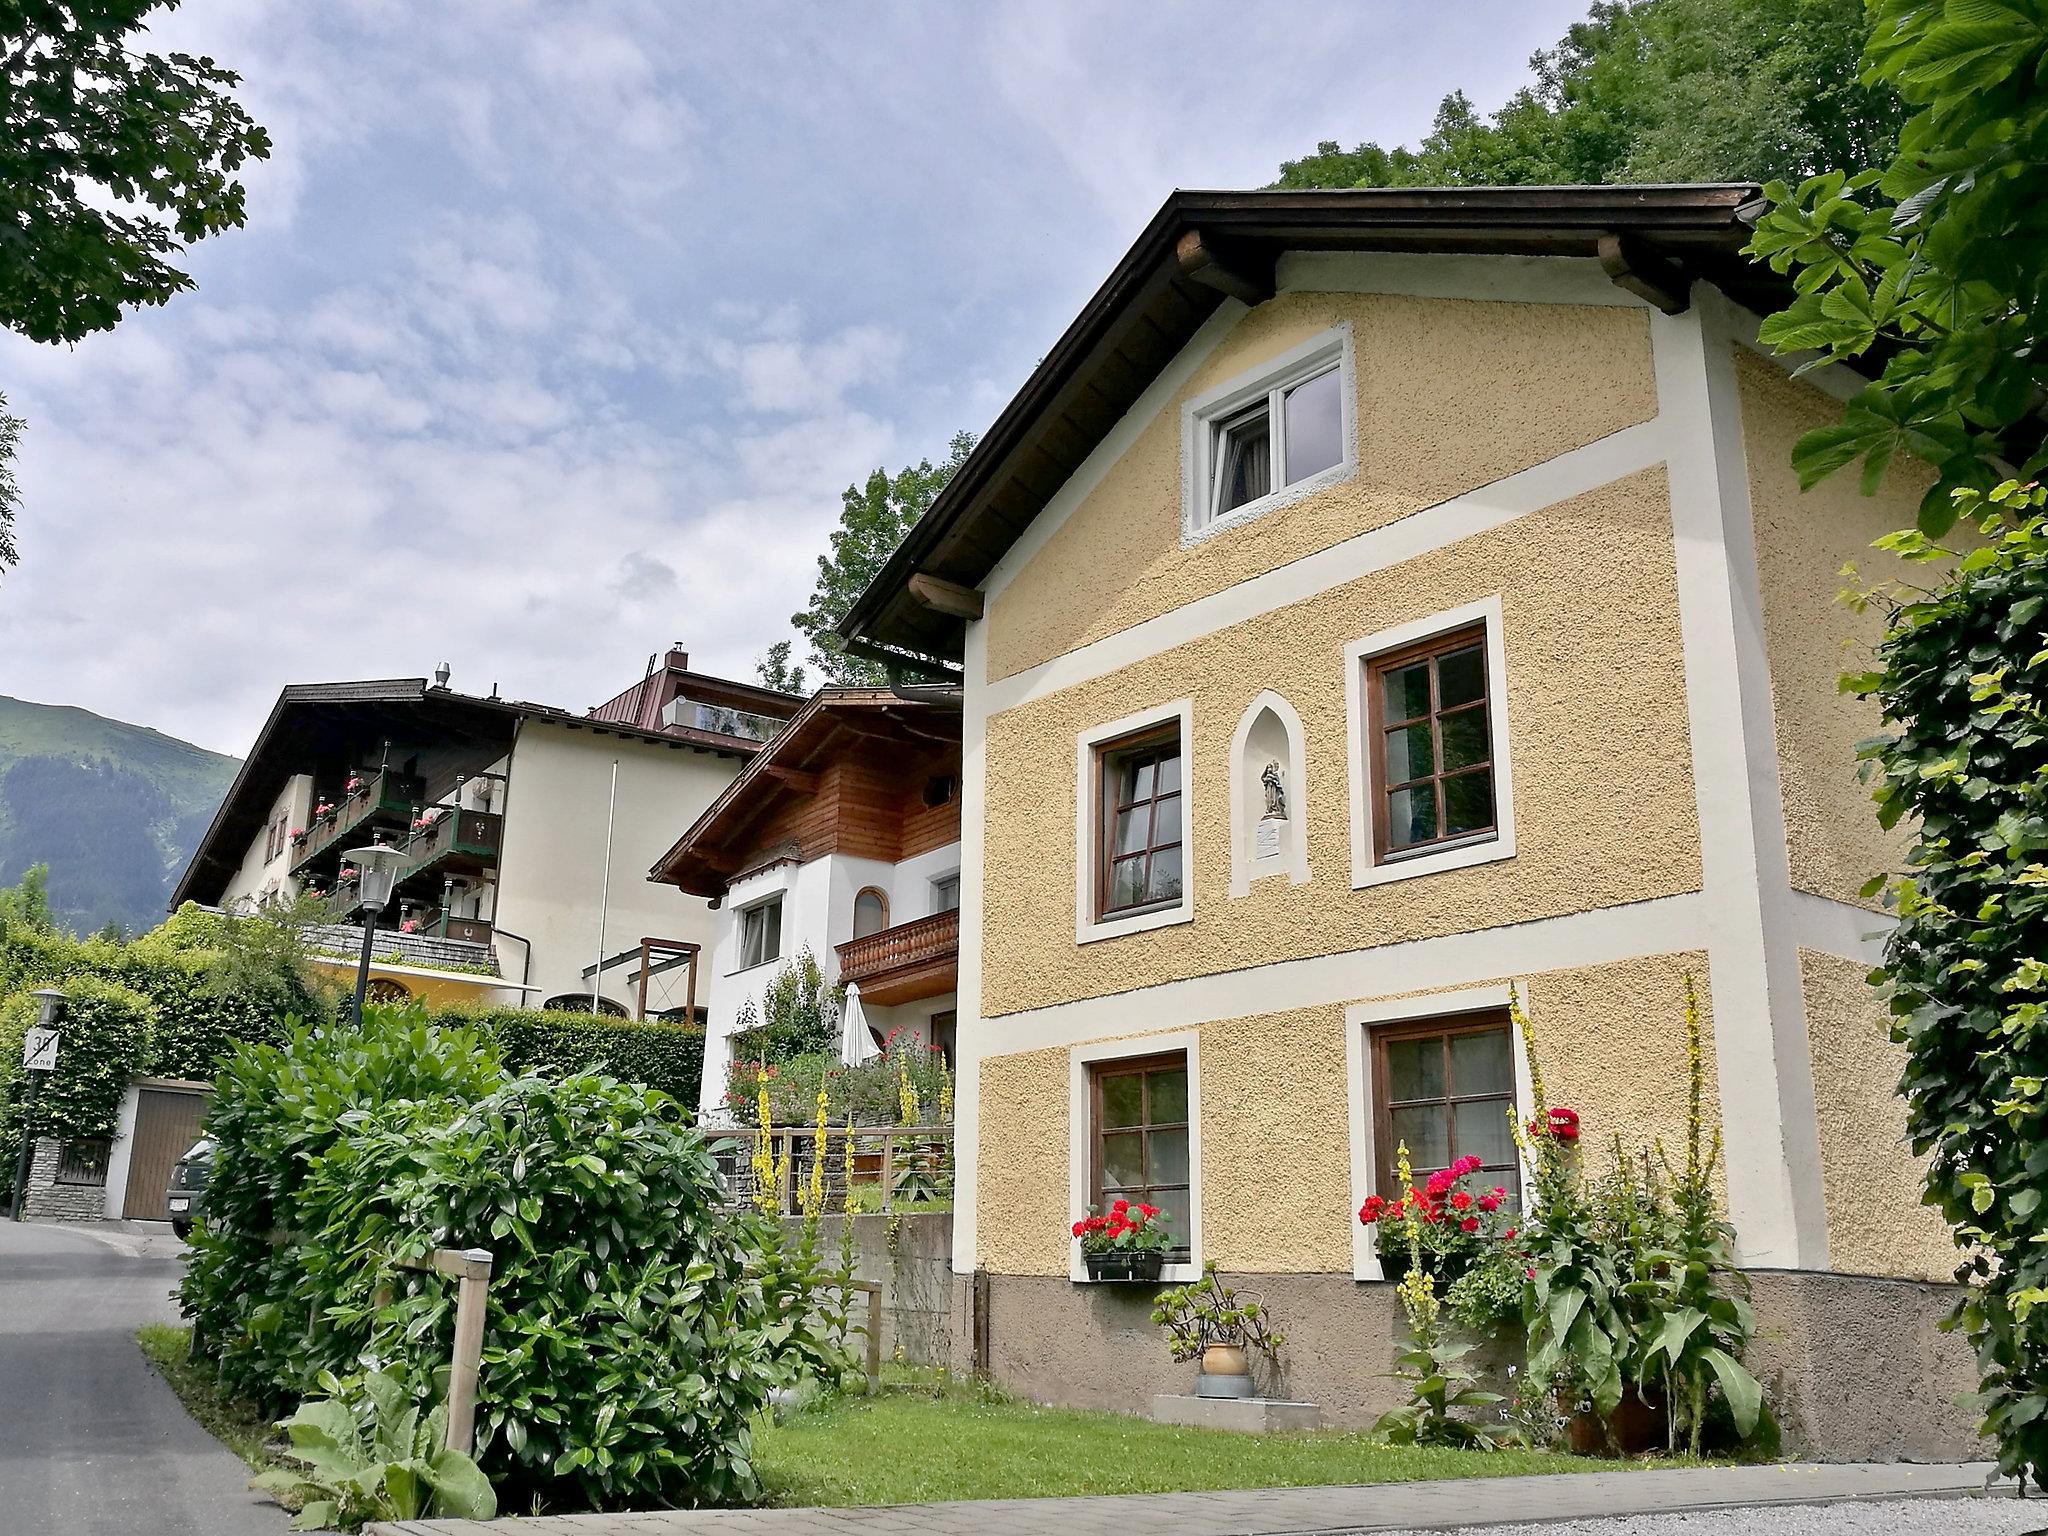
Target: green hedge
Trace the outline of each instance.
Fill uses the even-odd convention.
[[[705,1055],[705,1032],[702,1025],[628,1021],[573,1012],[508,1008],[446,1007],[431,1011],[428,1018],[436,1024],[480,1029],[495,1038],[506,1066],[516,1071],[554,1069],[558,1071],[601,1070],[621,1079],[658,1089],[678,1101],[693,1118],[696,1111]]]
[[[72,1140],[104,1138],[115,1131],[121,1099],[129,1083],[143,1072],[152,1055],[152,1034],[158,1012],[148,999],[133,989],[92,977],[71,977],[66,984],[67,997],[56,1068],[37,1086],[27,1123],[31,1134]],[[28,1076],[21,1067],[24,1036],[40,1016],[37,998],[19,992],[0,1003],[0,1117],[0,1143],[11,1157],[21,1128],[21,1106]]]

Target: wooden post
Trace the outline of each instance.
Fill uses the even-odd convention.
[[[489,1286],[494,1264],[493,1254],[485,1250],[439,1248],[424,1261],[398,1261],[398,1267],[437,1272],[458,1281],[455,1333],[447,1402],[446,1448],[468,1455],[472,1453],[476,1401]]]
[[[884,1131],[881,1175],[882,1213],[889,1213],[893,1208],[893,1198],[895,1163],[895,1131],[891,1128]]]
[[[458,1289],[453,1356],[448,1398],[446,1446],[468,1456],[473,1448],[475,1411],[488,1290],[493,1266],[493,1255],[481,1249],[443,1250],[435,1251],[435,1268],[458,1279]]]

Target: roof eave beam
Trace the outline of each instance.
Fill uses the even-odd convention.
[[[1606,274],[1615,285],[1635,295],[1666,314],[1676,315],[1689,309],[1691,278],[1680,266],[1651,252],[1634,238],[1612,232],[1599,235],[1597,247],[1600,262]]]
[[[1200,230],[1189,230],[1181,236],[1176,246],[1177,263],[1183,275],[1252,306],[1271,298],[1275,291],[1274,258],[1254,256],[1244,248],[1214,241]]]
[[[912,597],[924,607],[938,613],[970,621],[978,621],[983,617],[984,601],[981,591],[923,572],[916,572],[907,579],[907,588]]]

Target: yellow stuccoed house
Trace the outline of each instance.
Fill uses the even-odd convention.
[[[1707,1016],[1708,1100],[1726,1142],[1723,1188],[1760,1320],[1752,1355],[1796,1452],[1833,1458],[1963,1457],[1973,1446],[1968,1352],[1934,1326],[1953,1301],[1947,1230],[1920,1202],[1883,1012],[1865,984],[1887,920],[1859,889],[1900,860],[1853,771],[1873,713],[1835,688],[1878,628],[1836,601],[1845,562],[1873,571],[1872,538],[1909,522],[1922,486],[1907,473],[1867,500],[1846,478],[1800,494],[1789,451],[1858,381],[1837,369],[1798,377],[1756,346],[1757,322],[1786,298],[1779,279],[1742,256],[1754,186],[1174,194],[1024,386],[845,623],[850,645],[925,675],[958,675],[965,720],[954,1312],[961,1356],[1036,1399],[1132,1409],[1189,1384],[1149,1321],[1150,1288],[1090,1282],[1069,1228],[1090,1206],[1121,1195],[1166,1208],[1181,1244],[1168,1278],[1214,1264],[1260,1291],[1288,1340],[1274,1394],[1318,1403],[1330,1422],[1370,1423],[1402,1390],[1387,1377],[1400,1314],[1359,1205],[1390,1188],[1397,1142],[1425,1169],[1474,1155],[1505,1184],[1521,1177],[1509,1118],[1528,1112],[1531,1065],[1505,1014],[1512,987],[1529,1006],[1549,1097],[1580,1112],[1586,1161],[1684,1136],[1683,978],[1695,977]]]

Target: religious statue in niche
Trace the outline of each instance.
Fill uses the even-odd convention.
[[[1270,760],[1262,772],[1265,802],[1264,817],[1268,819],[1287,820],[1286,795],[1280,763]]]

